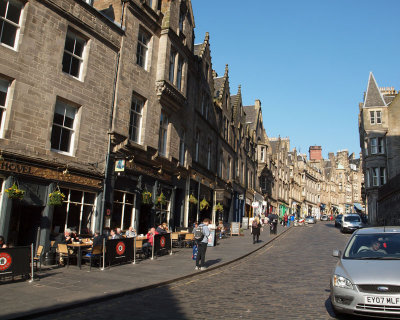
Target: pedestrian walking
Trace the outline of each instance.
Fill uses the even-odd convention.
[[[253,244],[255,244],[257,240],[257,243],[259,242],[259,238],[261,229],[261,225],[260,220],[258,216],[256,216],[253,221],[252,224],[252,228],[251,232],[253,236]]]
[[[204,218],[203,223],[198,226],[198,227],[194,229],[193,234],[194,232],[194,237],[198,247],[198,251],[196,259],[196,265],[195,270],[204,270],[206,269],[205,264],[205,259],[208,242],[208,238],[210,234],[210,232],[208,226],[210,222],[210,219],[206,218]]]
[[[284,218],[284,226],[285,228],[288,224],[288,217],[287,213],[285,213]]]

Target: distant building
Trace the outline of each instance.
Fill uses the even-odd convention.
[[[359,104],[359,123],[360,145],[362,150],[363,168],[365,179],[365,194],[367,205],[367,211],[371,223],[382,224],[393,223],[398,224],[400,216],[400,208],[398,198],[400,194],[400,184],[395,182],[399,180],[400,168],[400,155],[399,151],[400,145],[400,99],[396,90],[392,87],[386,88],[379,88],[375,79],[372,73],[370,73],[368,83],[363,102]]]

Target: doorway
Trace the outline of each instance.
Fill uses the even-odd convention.
[[[15,246],[24,246],[29,245],[32,243],[36,243],[38,228],[40,227],[41,223],[43,207],[40,206],[24,205],[17,203],[16,204],[17,200],[13,200],[13,204],[11,216],[10,221],[9,235],[8,237],[9,243]]]

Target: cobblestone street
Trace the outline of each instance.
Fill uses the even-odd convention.
[[[104,302],[74,309],[40,318],[41,319],[87,319],[91,318],[104,319],[127,317],[134,317],[138,319],[297,319],[334,319],[329,302],[329,277],[336,260],[331,254],[333,249],[338,248],[342,249],[349,235],[343,235],[330,223],[319,222],[315,225],[293,228],[278,239],[257,252],[238,262],[167,286]]]

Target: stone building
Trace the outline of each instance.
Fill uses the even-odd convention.
[[[208,33],[200,44],[194,44],[194,18],[190,0],[131,1],[97,0],[92,3],[63,0],[57,3],[45,1],[29,3],[6,1],[6,9],[15,13],[2,22],[9,27],[1,37],[0,50],[3,55],[0,77],[1,90],[0,167],[2,188],[0,218],[0,232],[13,245],[34,243],[40,226],[40,242],[48,247],[51,237],[69,228],[81,234],[117,227],[124,229],[133,226],[140,233],[145,233],[149,227],[166,220],[171,229],[190,226],[194,221],[208,217],[213,220],[240,221],[245,214],[252,215],[251,205],[257,190],[257,142],[254,127],[247,123],[239,88],[237,95],[230,95],[228,67],[220,78],[212,68],[211,53]],[[66,195],[60,206],[48,205],[49,194],[58,190]],[[14,184],[26,193],[22,201],[11,199],[6,192]],[[223,211],[215,213],[215,204],[223,204]]]
[[[367,211],[370,222],[379,224],[388,223],[397,223],[400,213],[397,206],[393,206],[397,201],[400,190],[398,186],[395,182],[400,171],[399,150],[400,142],[399,133],[400,131],[398,123],[399,115],[399,103],[398,92],[391,87],[387,88],[379,88],[375,79],[372,73],[370,73],[368,83],[363,102],[359,104],[359,122],[360,144],[362,151],[362,165],[365,178],[365,194],[367,206]],[[386,183],[390,181],[394,181],[390,183],[390,187],[385,187]]]
[[[273,198],[276,199],[276,207],[275,211],[279,216],[283,216],[285,213],[289,214],[289,192],[290,188],[289,181],[290,183],[289,166],[289,160],[290,142],[289,138],[283,138],[279,137],[277,138],[270,138],[269,140],[271,145],[273,157],[273,164],[275,167],[273,171],[274,177],[274,182],[273,191],[274,195]],[[274,206],[274,202],[272,205]]]
[[[108,131],[112,114],[115,76],[124,30],[84,1],[61,0],[56,2],[45,1],[4,1],[6,13],[2,21],[2,36],[0,40],[0,87],[1,123],[0,154],[1,192],[0,232],[11,245],[25,245],[35,242],[40,227],[41,243],[48,246],[51,232],[61,232],[66,228],[73,228],[80,233],[86,233],[88,229],[100,228],[101,220],[102,194]],[[49,195],[54,191],[60,191],[66,196],[61,206],[49,205]],[[5,191],[13,185],[26,192],[22,200],[15,199]]]

